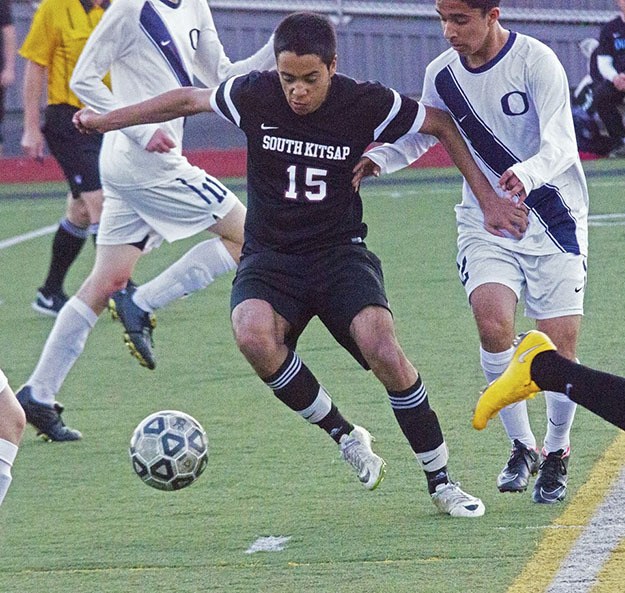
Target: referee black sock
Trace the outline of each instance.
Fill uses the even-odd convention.
[[[63,293],[63,286],[65,278],[71,266],[80,252],[85,242],[88,235],[88,230],[79,228],[73,224],[67,219],[63,219],[59,225],[54,238],[52,246],[52,253],[48,275],[41,290],[45,296],[49,296],[54,293]]]
[[[537,355],[532,362],[531,369],[531,376],[534,381],[541,389],[564,393],[572,400],[625,431],[625,378],[593,369],[572,361],[562,356],[555,351],[546,351]]]
[[[273,391],[277,398],[312,424],[316,424],[325,431],[338,443],[343,434],[349,434],[354,427],[341,414],[332,401],[329,395],[295,352],[291,350],[283,364],[277,372],[263,380]]]

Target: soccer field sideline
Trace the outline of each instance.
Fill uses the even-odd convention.
[[[508,589],[508,593],[615,593],[622,591],[622,584],[625,579],[625,565],[621,559],[625,551],[625,547],[621,541],[625,532],[625,523],[618,516],[625,503],[625,470],[621,467],[625,452],[625,437],[621,433],[606,451],[590,472],[591,478],[567,504],[566,509],[548,526],[536,525],[535,529],[544,529],[545,535],[523,570]],[[6,249],[14,245],[49,234],[57,228],[55,224],[0,240],[0,249]],[[612,213],[590,216],[590,226],[615,225],[625,225],[625,214]],[[605,185],[603,181],[595,180],[591,183]]]

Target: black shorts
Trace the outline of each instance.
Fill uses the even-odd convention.
[[[271,304],[275,311],[288,321],[291,327],[286,339],[287,346],[294,349],[303,330],[314,316],[318,316],[333,336],[365,369],[370,368],[350,334],[350,325],[355,316],[366,306],[377,305],[390,310],[385,292],[383,274],[380,260],[363,245],[340,245],[311,254],[285,254],[269,251],[247,255],[242,259],[233,282],[231,297],[231,310],[244,301],[250,299],[261,299]]]
[[[74,198],[78,198],[82,192],[89,192],[101,189],[101,184],[99,172],[99,156],[102,139],[102,134],[82,134],[73,126],[72,117],[79,109],[68,104],[59,104],[57,105],[47,105],[45,112],[45,121],[42,131],[50,151],[61,167],[68,182]]]

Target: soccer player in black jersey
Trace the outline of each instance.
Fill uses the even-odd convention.
[[[284,19],[276,29],[274,41],[277,71],[252,73],[230,79],[215,89],[180,88],[141,103],[100,115],[88,109],[77,115],[75,123],[81,129],[105,131],[213,110],[245,131],[248,148],[248,207],[243,254],[233,285],[231,300],[233,328],[237,345],[257,374],[284,404],[325,431],[339,444],[343,456],[367,488],[375,489],[384,477],[385,462],[371,450],[372,437],[367,430],[348,421],[295,351],[298,338],[312,317],[317,315],[337,341],[366,369],[370,368],[385,387],[396,419],[425,473],[434,504],[442,512],[461,517],[479,517],[485,512],[481,500],[462,491],[450,478],[447,470],[448,452],[436,414],[430,406],[424,382],[399,345],[384,287],[380,260],[366,248],[361,197],[352,185],[353,170],[364,150],[372,141],[391,142],[407,134],[432,134],[438,136],[480,199],[494,201],[499,209],[501,227],[520,236],[526,224],[525,212],[511,202],[499,199],[476,166],[451,120],[439,110],[428,108],[377,83],[360,82],[336,73],[336,35],[327,18],[311,13],[296,13]]]
[[[625,100],[625,0],[614,0],[620,11],[618,16],[604,25],[601,29],[599,40],[599,45],[596,51],[597,57],[597,67],[593,73],[594,85],[593,89],[594,97],[593,104],[602,120],[610,137],[617,144],[609,156],[621,157],[625,156],[625,127],[619,107]]]

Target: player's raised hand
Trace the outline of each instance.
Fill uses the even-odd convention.
[[[150,152],[166,153],[171,151],[170,150],[176,147],[175,141],[162,129],[158,128],[155,132],[146,146],[146,150]]]
[[[352,186],[356,192],[359,190],[362,179],[370,176],[379,177],[380,173],[380,167],[370,159],[367,157],[363,156],[356,165],[353,170],[354,175],[352,179]]]

